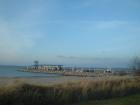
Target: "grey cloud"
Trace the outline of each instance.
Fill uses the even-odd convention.
[[[58,55],[57,58],[70,59],[83,60],[97,60],[95,61],[100,60],[111,60],[109,61],[116,60],[120,60],[125,58],[121,58],[109,57],[82,57],[74,56],[70,56]]]
[[[66,59],[82,59],[80,57],[72,56],[67,56],[59,55],[56,57]]]

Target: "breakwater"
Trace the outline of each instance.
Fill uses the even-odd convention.
[[[62,70],[51,70],[37,69],[27,69],[23,68],[25,69],[18,69],[18,71],[25,72],[29,72],[40,73],[55,74],[59,74],[65,76],[75,76],[90,77],[95,77],[108,76],[113,74],[111,73],[105,73],[102,71],[90,71],[92,72],[88,71],[82,71],[78,70],[80,71],[76,71]]]
[[[48,71],[40,69],[19,69],[16,71],[26,72],[30,72],[39,73],[43,73],[56,74],[62,74],[63,76],[64,72],[65,71]]]

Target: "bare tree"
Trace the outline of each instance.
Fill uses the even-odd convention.
[[[136,75],[140,75],[140,57],[135,57],[133,63],[133,69]]]

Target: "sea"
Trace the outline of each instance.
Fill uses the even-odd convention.
[[[36,73],[26,72],[16,71],[20,69],[20,68],[24,68],[20,66],[0,66],[0,77],[44,77],[57,76],[62,76],[59,74],[55,74],[41,73]]]
[[[21,66],[0,66],[0,77],[46,77],[59,76],[63,76],[60,74],[55,74],[43,73],[39,73],[27,72],[17,71],[20,69],[25,67]],[[127,68],[112,68],[113,71],[121,71],[119,70],[124,71],[131,71]]]

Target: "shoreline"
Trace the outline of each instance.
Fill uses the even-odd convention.
[[[130,79],[135,77],[131,76],[128,76],[129,75],[125,76],[114,76],[98,77],[87,77],[71,76],[55,76],[51,77],[53,76],[49,77],[33,77],[35,76],[27,77],[7,77],[9,78],[5,77],[0,77],[0,85],[6,85],[18,83],[24,83],[36,85],[52,85],[66,83],[71,82],[86,81],[101,81],[106,80],[119,79],[123,79],[127,78]]]
[[[93,77],[84,77],[70,76],[55,76],[41,77],[37,77],[31,76],[29,77],[7,77],[9,78],[5,77],[0,77],[0,86],[1,84],[5,84],[14,83],[16,81],[23,81],[21,82],[31,84],[40,85],[44,85],[53,84],[57,84],[67,82],[72,82],[84,80],[93,80],[93,78],[96,79]]]

